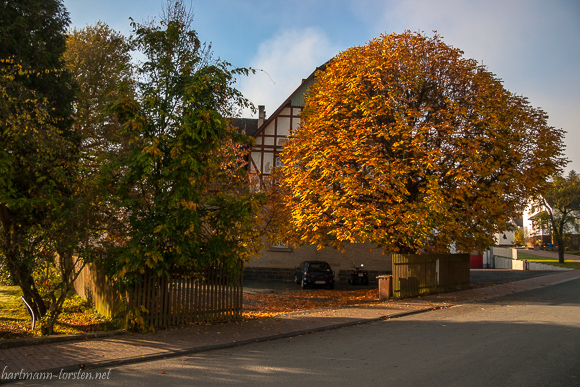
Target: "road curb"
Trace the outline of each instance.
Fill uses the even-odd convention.
[[[67,335],[62,335],[38,337],[22,338],[9,340],[0,343],[0,349],[6,349],[24,346],[35,345],[39,345],[62,342],[79,341],[96,338],[110,337],[115,336],[129,334],[129,332],[122,330],[117,330],[115,331],[105,331]]]

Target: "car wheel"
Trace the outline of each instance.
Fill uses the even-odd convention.
[[[296,273],[294,280],[294,281],[296,284],[300,284],[301,283],[301,279]]]
[[[306,289],[307,287],[306,283],[305,282],[303,278],[301,281],[301,287],[302,289]]]

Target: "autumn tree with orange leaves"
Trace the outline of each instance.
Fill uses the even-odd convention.
[[[404,253],[445,252],[455,246],[457,250],[466,252],[493,244],[493,233],[507,229],[506,221],[522,212],[527,198],[545,188],[546,178],[560,170],[566,161],[562,155],[564,131],[548,126],[546,112],[531,106],[527,99],[507,91],[498,78],[474,60],[464,58],[460,50],[446,45],[438,34],[431,37],[408,31],[402,34],[383,35],[364,46],[352,48],[338,55],[319,74],[307,97],[300,128],[292,132],[282,155],[284,164],[281,184],[289,193],[284,201],[291,211],[296,243],[341,246],[343,242],[373,242],[387,251]]]

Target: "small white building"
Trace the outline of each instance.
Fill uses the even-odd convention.
[[[511,219],[510,223],[510,228],[503,232],[494,234],[495,244],[497,246],[513,246],[515,238],[516,232],[517,230],[522,229],[523,225],[523,219]]]

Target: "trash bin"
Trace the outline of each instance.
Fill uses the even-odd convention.
[[[379,300],[381,301],[388,300],[388,299],[393,297],[392,286],[392,275],[381,275],[376,277],[378,281],[379,287]]]

